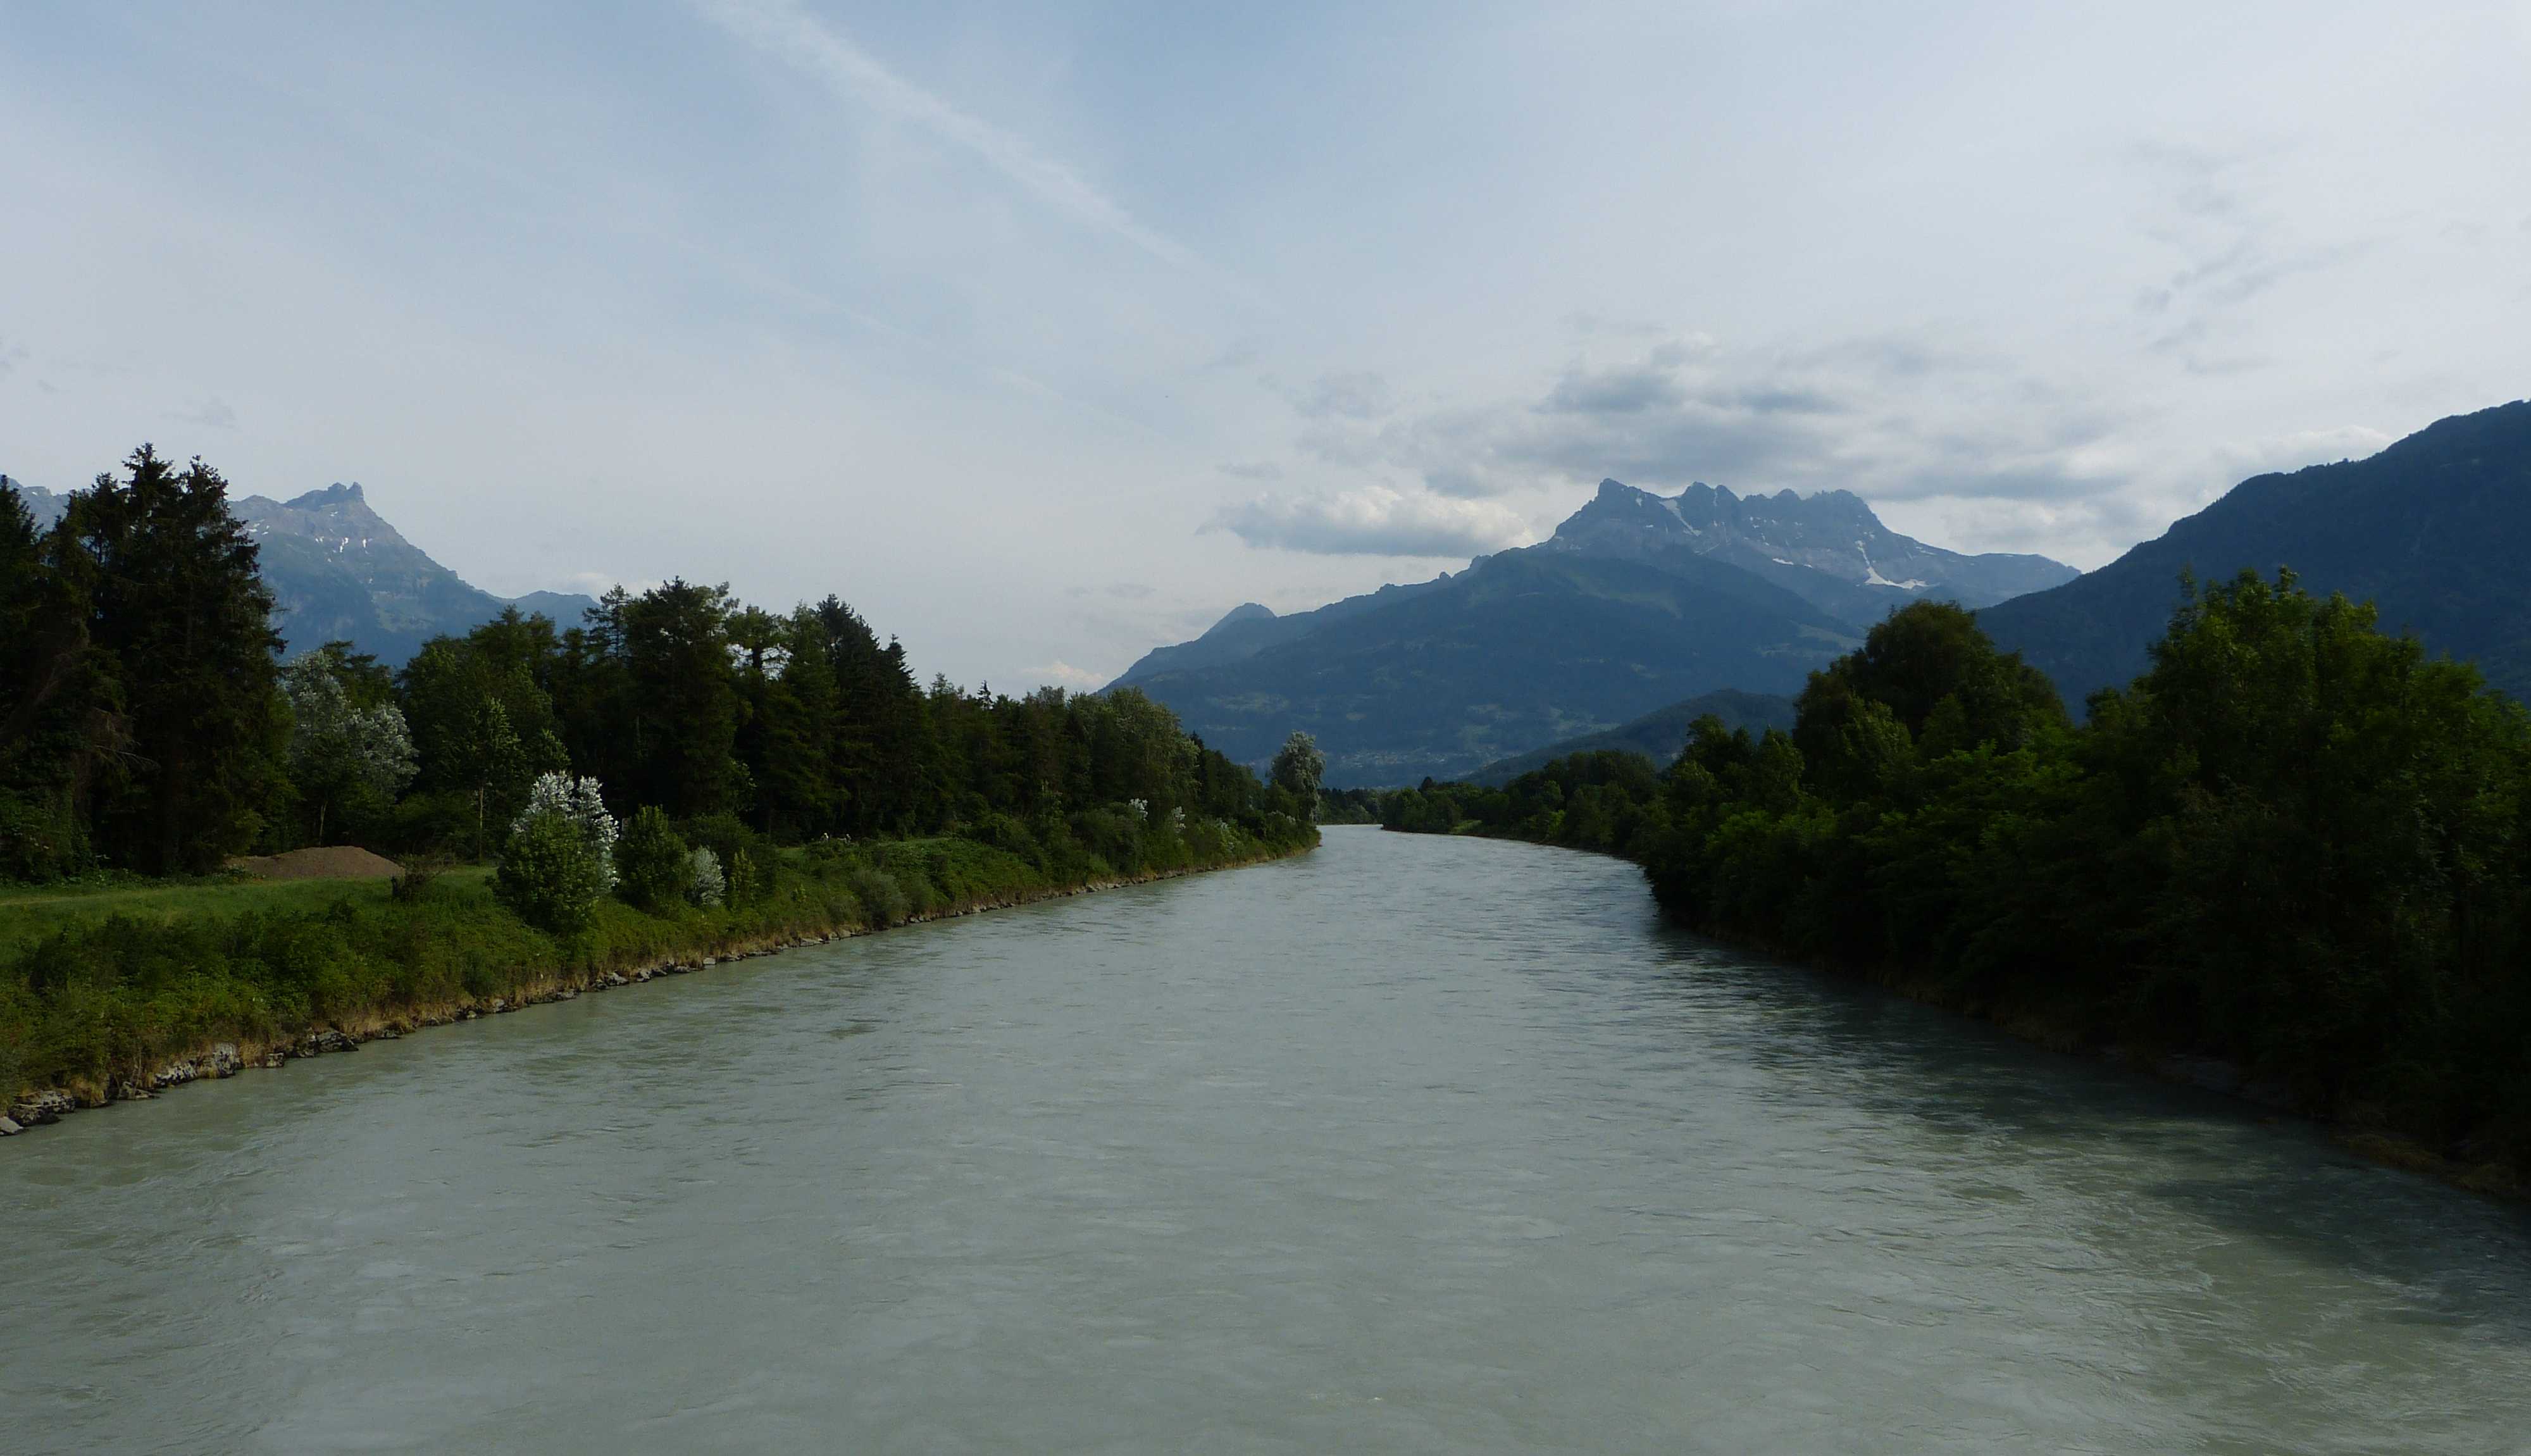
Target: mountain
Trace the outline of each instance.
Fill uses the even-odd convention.
[[[2125,684],[2148,666],[2147,645],[2161,636],[2178,599],[2180,573],[2190,569],[2202,580],[2222,580],[2247,567],[2266,573],[2290,566],[2309,589],[2376,601],[2386,630],[2411,629],[2430,648],[2476,660],[2494,684],[2523,699],[2531,694],[2531,402],[2520,402],[2439,421],[2368,458],[2251,478],[2109,565],[2068,584],[1983,609],[1978,620],[1992,638],[2049,673],[2071,706],[2102,687]]]
[[[1618,727],[1570,739],[1485,765],[1466,776],[1471,782],[1496,787],[1554,760],[1577,754],[1605,751],[1633,752],[1663,767],[1674,761],[1686,743],[1692,723],[1710,712],[1731,726],[1757,733],[1772,727],[1789,732],[1795,720],[1795,700],[1789,697],[1722,690],[1662,707]]]
[[[2075,569],[2042,556],[2007,554],[1965,555],[1929,545],[1886,529],[1863,499],[1847,491],[1827,491],[1804,497],[1790,490],[1742,498],[1725,488],[1697,483],[1669,498],[1605,478],[1594,499],[1559,526],[1547,548],[1592,555],[1638,557],[1681,548],[1732,564],[1794,591],[1815,606],[1858,627],[1870,627],[1895,606],[1920,597],[1942,598],[1975,608],[2056,586],[2077,577]]]
[[[1681,549],[1627,560],[1531,547],[1484,558],[1466,571],[1412,588],[1393,588],[1290,618],[1245,617],[1213,631],[1251,632],[1271,624],[1301,623],[1305,631],[1259,645],[1238,638],[1231,648],[1144,662],[1123,680],[1175,709],[1188,729],[1241,761],[1266,762],[1294,728],[1310,731],[1327,756],[1330,786],[1381,785],[1459,776],[1505,756],[1627,721],[1660,704],[1731,685],[1783,694],[1798,690],[1810,670],[1856,644],[1854,630],[1792,592],[1730,565]]]
[[[1433,582],[1404,586],[1392,585],[1311,611],[1279,617],[1261,603],[1245,603],[1229,612],[1200,637],[1188,643],[1153,649],[1108,687],[1135,685],[1163,673],[1180,672],[1238,661],[1329,625],[1444,586],[1452,578],[1446,573]]]
[[[1747,498],[1700,483],[1671,499],[1609,481],[1547,542],[1475,560],[1467,570],[1285,616],[1244,603],[1196,640],[1153,650],[1109,686],[1139,686],[1210,743],[1244,762],[1265,763],[1294,728],[1311,731],[1328,756],[1330,786],[1382,785],[1463,776],[1497,760],[1617,726],[1680,700],[1726,689],[1788,695],[1894,606],[1927,595],[1980,604],[2073,577],[2072,569],[2039,557],[1958,555],[1887,531],[1859,498],[1844,492]]]
[[[515,599],[499,598],[471,586],[408,541],[367,505],[361,485],[339,483],[281,502],[254,495],[231,498],[231,509],[258,543],[262,577],[277,598],[273,622],[291,654],[333,640],[344,640],[397,667],[432,636],[465,632],[514,605],[570,627],[592,602],[587,596],[539,591]],[[39,528],[50,527],[66,510],[69,496],[0,476],[0,481],[18,490]]]

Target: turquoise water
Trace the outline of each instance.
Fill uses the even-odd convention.
[[[1702,942],[1661,925],[1628,866],[1536,847],[1338,829],[1306,858],[846,941],[442,1030],[72,1118],[0,1148],[0,1451],[2531,1451],[2531,1218],[2347,1156],[2298,1125],[2019,1045],[1981,1026]]]

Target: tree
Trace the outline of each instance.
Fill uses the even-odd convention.
[[[1300,815],[1306,819],[1315,815],[1318,795],[1327,761],[1310,734],[1296,730],[1288,738],[1271,762],[1270,775],[1273,784],[1294,796],[1300,806]]]
[[[684,902],[696,878],[691,851],[663,812],[655,806],[644,806],[626,823],[614,851],[620,880],[617,890],[627,902],[654,914]]]
[[[76,578],[88,613],[88,635],[118,680],[130,738],[124,771],[96,797],[97,841],[117,863],[152,872],[208,869],[254,841],[276,788],[292,723],[276,684],[278,638],[268,625],[273,599],[257,575],[257,547],[227,507],[225,479],[197,458],[181,472],[145,444],[127,459],[125,479],[100,475],[91,489],[74,494],[51,543],[56,566]]]
[[[294,723],[290,746],[290,776],[304,809],[313,808],[312,843],[327,844],[329,827],[344,827],[348,819],[371,816],[388,806],[416,772],[416,755],[400,708],[385,700],[385,676],[366,654],[351,653],[346,643],[331,643],[283,666],[281,688],[291,706]],[[356,689],[371,700],[365,706],[355,696]]]
[[[495,895],[524,920],[559,935],[575,935],[591,924],[596,902],[618,881],[612,855],[619,827],[606,811],[596,779],[548,772],[533,784],[527,808],[514,825],[495,878]]]
[[[84,869],[91,859],[86,817],[92,785],[115,770],[129,738],[116,688],[88,635],[88,611],[79,573],[63,571],[55,542],[39,532],[14,487],[0,486],[0,877],[48,878]]]
[[[513,608],[462,638],[438,637],[425,644],[398,675],[398,693],[421,759],[416,791],[464,796],[475,826],[475,858],[484,858],[488,827],[510,823],[524,807],[530,785],[542,773],[566,771],[571,762],[556,731],[557,715],[539,675],[551,675],[560,652],[548,618],[522,616]]]
[[[526,816],[514,830],[495,876],[494,891],[500,902],[527,923],[565,937],[576,935],[591,924],[597,900],[607,891],[607,876],[579,827],[565,814],[538,812]]]

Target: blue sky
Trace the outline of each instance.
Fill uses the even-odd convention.
[[[0,471],[58,489],[81,483],[141,439],[214,461],[245,490],[280,496],[351,478],[421,546],[495,591],[702,577],[772,605],[837,590],[936,671],[1000,687],[1099,680],[1245,599],[1300,608],[1541,535],[1609,475],[1652,488],[1857,489],[1896,528],[1956,548],[2036,550],[2093,567],[2253,472],[2361,455],[2437,418],[2531,394],[2531,5],[1610,6],[843,5],[732,0],[581,7],[0,4]]]

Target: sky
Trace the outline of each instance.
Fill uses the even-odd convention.
[[[418,546],[496,593],[702,579],[772,607],[837,592],[932,671],[973,687],[1094,686],[1248,599],[1292,611],[1545,536],[1607,476],[1651,489],[1856,490],[1896,529],[1954,549],[2037,551],[2091,569],[2255,473],[2364,455],[2434,420],[2531,393],[2531,4],[1483,5],[871,4],[771,0],[442,5],[0,4],[0,472],[58,490],[81,485],[141,441],[218,465],[240,492],[284,497],[349,479]]]

